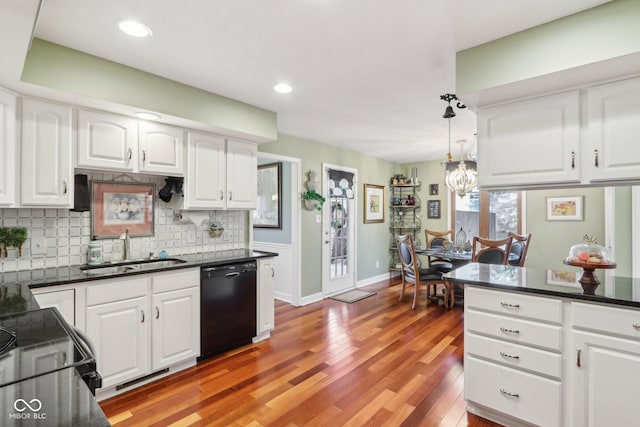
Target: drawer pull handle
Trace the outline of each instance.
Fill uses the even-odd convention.
[[[144,310],[141,310],[141,323],[144,323],[145,319],[145,315]]]
[[[500,355],[506,358],[518,360],[521,358],[518,356],[511,355],[504,352],[500,352]]]
[[[128,156],[127,154],[128,160],[130,160],[132,159],[132,149],[130,148],[128,148]]]
[[[500,391],[502,394],[509,397],[518,398],[520,397],[519,394],[515,393],[511,393],[501,388]]]
[[[581,349],[577,349],[577,354],[576,365],[577,367],[581,367]]]
[[[633,326],[633,328],[638,329],[640,329],[640,325],[639,323],[635,323],[631,326]]]
[[[519,309],[520,307],[520,305],[518,304],[512,304],[504,302],[500,302],[500,304],[502,307],[509,308],[514,308]]]
[[[501,327],[500,329],[503,333],[508,334],[519,334],[520,332],[519,330],[515,330],[504,328]]]

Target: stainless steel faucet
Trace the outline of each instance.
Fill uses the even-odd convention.
[[[130,260],[131,258],[131,254],[130,241],[129,232],[128,228],[126,228],[124,233],[120,235],[119,239],[124,241],[123,242],[123,253],[124,251],[123,258],[125,260]]]

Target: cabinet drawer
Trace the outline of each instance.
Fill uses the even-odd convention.
[[[562,342],[562,330],[561,326],[550,325],[519,319],[471,310],[465,310],[465,330],[471,332],[517,343],[536,346],[555,351],[560,351]]]
[[[466,333],[464,341],[465,351],[469,354],[517,368],[523,369],[553,377],[560,379],[562,370],[562,359],[561,354],[546,351],[524,346],[504,341],[481,336],[471,333]]]
[[[140,297],[146,297],[148,292],[148,286],[149,280],[147,276],[143,278],[131,278],[105,281],[95,285],[91,285],[87,287],[87,306],[91,306],[101,304]]]
[[[469,356],[465,358],[465,372],[464,389],[465,399],[474,402],[537,425],[546,426],[561,426],[561,413],[562,399],[560,382],[548,379],[484,361]],[[513,396],[506,394],[510,392]]]
[[[572,323],[574,327],[592,330],[640,339],[640,310],[621,308],[579,303],[572,303],[573,320]]]
[[[200,268],[194,268],[196,269],[182,270],[171,272],[160,273],[152,278],[152,293],[154,294],[193,287],[200,287]]]
[[[471,286],[467,286],[465,290],[465,307],[495,312],[516,317],[528,318],[535,319],[558,324],[562,323],[562,301],[558,299],[532,296],[517,293],[489,290]]]

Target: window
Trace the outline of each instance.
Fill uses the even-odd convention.
[[[507,237],[509,232],[521,234],[522,226],[522,193],[511,191],[476,191],[468,193],[463,197],[453,196],[451,206],[451,223],[455,225],[454,229],[457,234],[461,229],[465,235],[466,241],[472,241],[474,235],[492,239],[501,239]]]

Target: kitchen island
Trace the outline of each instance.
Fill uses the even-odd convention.
[[[584,292],[572,272],[472,263],[446,274],[447,280],[465,287],[465,378],[464,391],[468,411],[505,425],[584,426],[617,425],[635,425],[640,417],[640,409],[633,401],[640,391],[640,279],[600,276],[601,283],[593,295]]]

